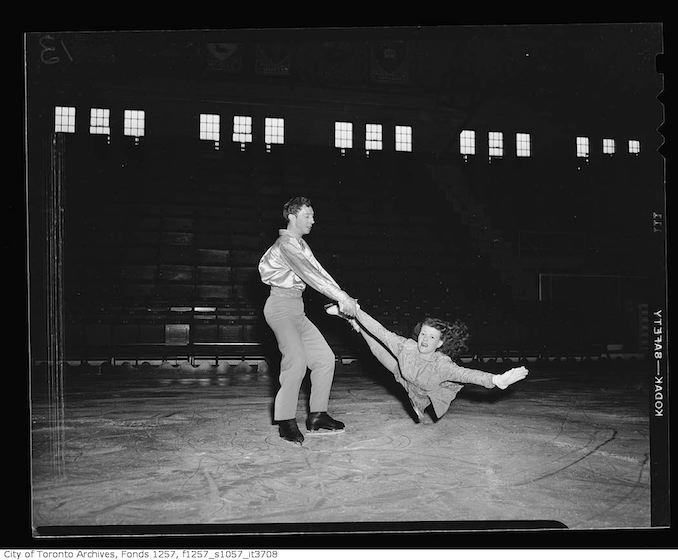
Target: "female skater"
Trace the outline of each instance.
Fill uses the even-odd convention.
[[[502,390],[527,376],[528,370],[524,367],[513,368],[500,375],[458,366],[452,359],[464,349],[468,333],[464,324],[457,322],[452,324],[435,318],[427,318],[415,328],[416,341],[396,334],[387,329],[358,306],[355,319],[340,312],[337,304],[329,304],[325,307],[328,314],[342,317],[351,323],[352,327],[363,336],[374,356],[393,374],[395,378],[406,390],[419,422],[428,423],[424,411],[430,404],[437,419],[444,415],[464,383],[470,383],[490,388],[498,387]]]

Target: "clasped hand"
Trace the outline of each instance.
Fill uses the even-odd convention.
[[[338,302],[340,312],[344,315],[352,317],[356,317],[358,307],[357,300],[350,297]]]

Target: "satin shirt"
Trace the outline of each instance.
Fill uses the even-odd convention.
[[[316,259],[307,243],[300,237],[294,235],[285,229],[280,229],[279,237],[271,247],[264,253],[259,262],[258,269],[263,283],[277,288],[296,289],[302,291],[309,285],[316,290],[334,301],[339,301],[349,297],[347,293],[341,290],[338,284]]]

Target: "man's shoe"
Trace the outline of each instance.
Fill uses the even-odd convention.
[[[325,412],[314,412],[309,415],[306,422],[307,429],[312,432],[321,429],[333,431],[339,431],[344,429],[345,424],[332,418]]]
[[[299,430],[296,419],[291,419],[287,420],[279,421],[279,431],[280,437],[288,441],[302,445],[304,438],[303,434]]]

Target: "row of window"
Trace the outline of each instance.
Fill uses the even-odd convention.
[[[460,152],[463,156],[476,154],[476,135],[474,130],[465,130],[460,133]],[[490,157],[502,157],[504,154],[504,141],[502,132],[488,132],[488,153]],[[515,137],[516,157],[531,157],[531,135],[527,133],[516,133]],[[587,137],[580,136],[576,138],[576,156],[582,158],[588,158],[590,155],[590,139]],[[608,138],[603,138],[602,143],[602,153],[607,154],[612,154],[616,153],[616,140]],[[628,153],[635,154],[640,153],[640,142],[637,140],[628,140]]]
[[[199,123],[199,139],[213,141],[218,144],[220,140],[220,114],[200,114]],[[137,138],[145,135],[145,111],[124,110],[123,134]],[[232,141],[243,145],[253,141],[252,126],[252,116],[233,116],[233,124]],[[265,117],[264,141],[266,145],[277,144],[284,144],[284,119]],[[75,133],[75,107],[55,107],[55,132]],[[110,109],[90,108],[90,133],[110,135]],[[335,122],[335,147],[345,150],[353,147],[353,122]],[[382,124],[366,124],[365,150],[383,150]],[[408,126],[395,126],[395,151],[412,151],[412,128]]]
[[[220,114],[200,114],[199,123],[199,139],[213,141],[218,149],[220,138]],[[124,110],[123,135],[138,138],[145,135],[145,112],[138,110]],[[253,141],[252,126],[252,116],[233,116],[232,141],[238,143],[243,147]],[[285,144],[284,119],[265,117],[264,141],[267,147],[273,144]],[[75,107],[64,107],[56,106],[55,111],[55,132],[75,133]],[[90,133],[110,135],[110,109],[90,108]],[[343,151],[353,148],[353,122],[335,122],[335,147]],[[381,124],[365,124],[365,151],[383,150],[383,133]],[[412,127],[395,125],[395,151],[412,152]],[[465,158],[476,153],[476,130],[462,130],[458,141],[460,152]],[[502,132],[490,131],[488,135],[488,156],[493,157],[504,157],[504,136]],[[532,157],[532,142],[530,133],[520,133],[515,134],[516,157]],[[582,158],[588,158],[590,154],[590,141],[588,137],[578,136],[576,140],[576,156]],[[616,154],[616,140],[604,137],[601,151],[605,154]],[[636,140],[628,140],[628,153],[637,155],[640,151],[640,142]]]

